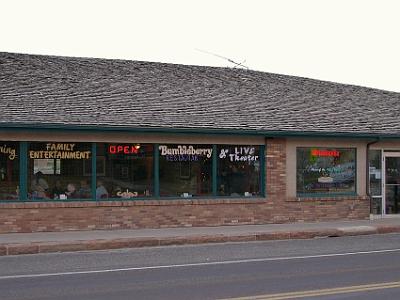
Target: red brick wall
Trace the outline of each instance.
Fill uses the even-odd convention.
[[[282,139],[272,139],[267,141],[266,154],[266,185],[267,199],[210,199],[204,200],[189,199],[169,200],[78,202],[9,203],[0,203],[0,233],[11,232],[52,231],[100,229],[140,228],[234,225],[241,224],[254,224],[281,223],[301,221],[318,221],[342,219],[365,219],[369,217],[369,200],[364,197],[359,197],[296,199],[286,199],[286,141]]]

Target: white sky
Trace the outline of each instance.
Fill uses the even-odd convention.
[[[0,51],[74,56],[116,58],[201,65],[232,66],[229,62],[214,56],[195,50],[200,49],[242,62],[252,69],[372,87],[400,92],[400,0],[279,0],[273,1],[263,0],[185,0],[143,1],[103,0],[0,0]]]

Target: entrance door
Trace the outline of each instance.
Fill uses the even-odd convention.
[[[385,214],[400,214],[400,153],[396,152],[391,153],[385,153],[384,156],[385,171],[384,190],[384,199]]]

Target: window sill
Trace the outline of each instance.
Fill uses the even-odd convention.
[[[307,195],[288,198],[287,197],[286,202],[333,202],[351,200],[356,200],[369,201],[369,197],[367,196],[361,196],[354,194],[350,194],[346,195],[342,194],[340,195],[312,195],[314,196]]]
[[[15,208],[29,209],[46,208],[68,208],[91,207],[119,207],[142,206],[168,206],[175,205],[173,206],[186,205],[207,205],[230,204],[258,204],[267,202],[267,199],[262,197],[244,197],[242,198],[188,198],[180,199],[182,198],[160,199],[136,199],[124,200],[114,199],[97,201],[91,200],[75,200],[59,201],[61,200],[53,201],[45,201],[7,202],[0,202],[0,209]]]

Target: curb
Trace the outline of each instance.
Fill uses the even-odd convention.
[[[400,226],[349,226],[343,227],[320,230],[279,231],[277,232],[257,232],[245,234],[231,235],[218,234],[206,235],[197,235],[182,237],[174,236],[159,238],[150,237],[138,238],[129,238],[111,239],[79,240],[64,242],[36,242],[18,243],[0,244],[0,256],[29,254],[85,251],[148,247],[198,244],[211,243],[240,242],[277,240],[300,239],[306,239],[328,237],[355,236],[360,235],[382,234],[391,233],[400,233]]]

